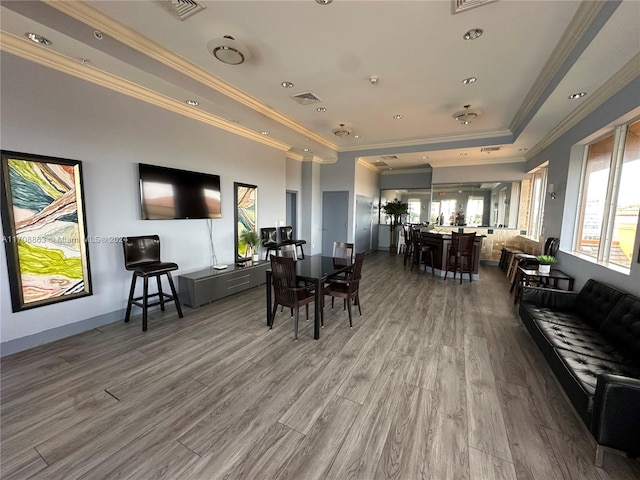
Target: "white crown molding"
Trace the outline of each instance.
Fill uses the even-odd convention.
[[[361,158],[358,158],[356,163],[376,173],[381,174],[382,172],[376,167],[365,161]]]
[[[279,141],[217,116],[187,105],[183,102],[171,98],[88,65],[82,64],[76,59],[72,59],[30,41],[0,30],[0,49],[6,52],[75,77],[132,97],[145,102],[201,122],[282,151],[288,152],[292,147],[284,142]]]
[[[434,168],[441,168],[465,166],[481,166],[493,164],[522,163],[526,162],[525,157],[510,157],[506,158],[494,158],[490,160],[485,159],[479,160],[466,159],[466,158],[435,161],[429,160],[430,165]]]
[[[541,152],[579,122],[636,78],[640,77],[640,53],[636,53],[630,60],[596,91],[592,94],[583,99],[580,105],[545,135],[546,136],[527,152],[526,158],[531,159]]]
[[[415,168],[409,169],[384,170],[380,172],[379,171],[380,175],[391,175],[412,174],[423,174],[432,172],[432,168],[421,168],[423,169]]]
[[[116,40],[169,67],[198,81],[203,84],[223,94],[249,108],[332,150],[337,151],[339,146],[323,137],[230,84],[179,56],[97,10],[84,2],[63,0],[42,0],[48,5],[79,21],[108,35]]]
[[[545,90],[561,68],[600,12],[606,2],[583,1],[579,7],[556,47],[545,64],[513,119],[509,127],[512,132],[518,131],[541,98]]]
[[[510,135],[513,133],[509,130],[505,129],[495,131],[451,136],[432,137],[409,140],[363,145],[351,147],[347,147],[339,148],[337,152],[363,151],[380,149],[406,147],[427,145],[452,142],[462,142],[472,140],[481,140]]]

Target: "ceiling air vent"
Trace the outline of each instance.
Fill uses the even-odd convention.
[[[493,146],[491,147],[485,147],[481,148],[481,152],[490,153],[492,152],[499,151],[501,147],[499,146]]]
[[[378,160],[374,162],[371,162],[371,164],[377,167],[388,167],[389,165],[385,162],[383,162]]]
[[[396,155],[387,155],[386,156],[382,156],[380,157],[384,160],[397,160],[399,157]]]
[[[157,4],[167,11],[173,16],[182,21],[191,16],[206,8],[206,6],[193,0],[154,0]]]
[[[453,14],[457,13],[489,3],[496,1],[497,0],[452,0],[452,12]]]
[[[310,92],[305,92],[291,96],[291,98],[297,102],[302,105],[306,105],[321,102],[321,99],[317,97],[314,93]]]

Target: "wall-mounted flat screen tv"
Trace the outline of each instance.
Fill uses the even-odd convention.
[[[147,220],[166,219],[188,219],[221,218],[221,203],[220,176],[139,163],[139,172],[141,203],[141,218]]]

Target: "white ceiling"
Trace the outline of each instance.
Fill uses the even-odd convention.
[[[453,15],[451,0],[423,1],[336,0],[325,6],[311,0],[202,1],[206,9],[181,22],[153,1],[1,2],[2,50],[128,92],[209,123],[261,141],[260,131],[269,131],[268,140],[297,159],[313,156],[316,161],[334,161],[340,152],[351,151],[373,165],[385,154],[399,157],[384,161],[395,170],[502,162],[523,162],[623,86],[619,78],[636,77],[640,69],[640,1],[606,2],[498,0]],[[234,66],[221,63],[206,50],[208,40],[230,34],[245,45],[250,55],[245,63]],[[467,104],[483,113],[469,125],[460,125],[451,116]],[[27,30],[46,36],[53,44],[35,52],[23,35]],[[301,106],[289,96],[312,91],[323,102]],[[485,34],[473,41],[464,41],[463,34],[471,28],[482,28]],[[354,134],[340,139],[331,132],[342,122]],[[184,113],[185,99],[196,99],[200,104],[192,114]],[[84,71],[68,65],[82,57],[90,60]],[[501,145],[499,152],[481,153],[481,146]],[[588,92],[581,100],[568,100],[570,93]],[[476,83],[463,86],[462,79],[475,76]],[[282,81],[293,82],[295,88],[283,89]],[[92,33],[97,29],[105,35],[100,41]],[[376,86],[369,83],[370,76],[380,77]],[[328,109],[317,113],[318,106]]]

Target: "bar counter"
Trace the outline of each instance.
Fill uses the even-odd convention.
[[[434,264],[434,271],[435,275],[445,277],[445,271],[447,258],[447,253],[451,244],[452,237],[450,232],[439,232],[431,230],[420,233],[423,237],[423,242],[433,248]],[[476,234],[473,251],[473,269],[472,276],[473,280],[479,280],[479,271],[480,255],[482,247],[482,243],[485,236]],[[454,275],[451,271],[448,277]]]

